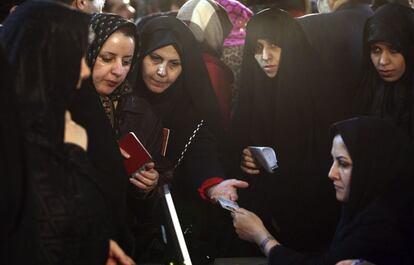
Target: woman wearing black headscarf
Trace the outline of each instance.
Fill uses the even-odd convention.
[[[28,240],[37,257],[30,262],[34,264],[102,264],[107,260],[109,248],[109,233],[107,205],[100,186],[95,177],[96,172],[86,157],[87,137],[84,129],[72,121],[67,110],[76,88],[80,87],[82,80],[88,77],[90,72],[85,61],[85,57],[88,40],[88,16],[55,3],[34,1],[22,5],[6,20],[1,37],[7,51],[9,62],[16,72],[14,89],[20,114],[27,161],[27,169],[28,177],[33,193],[27,192],[34,204],[34,229],[39,238],[27,239],[22,236],[21,240]]]
[[[349,259],[365,259],[377,264],[408,264],[412,262],[409,258],[412,246],[412,206],[413,200],[410,189],[412,185],[413,163],[413,147],[408,144],[409,140],[392,124],[378,118],[362,117],[343,121],[333,125],[331,131],[333,163],[328,176],[333,181],[337,200],[342,202],[342,215],[330,247],[322,254],[306,254],[297,252],[283,246],[271,236],[259,218],[253,213],[244,209],[239,209],[233,214],[235,228],[241,238],[257,243],[269,258],[271,264],[335,264],[339,261]]]
[[[233,120],[232,136],[234,141],[232,157],[237,159],[243,153],[241,167],[243,173],[237,172],[241,160],[233,161],[233,174],[244,174],[251,187],[240,196],[240,205],[254,209],[272,225],[282,242],[296,249],[316,250],[325,247],[332,235],[339,212],[336,202],[332,198],[329,182],[323,176],[329,165],[329,156],[323,150],[328,148],[328,142],[323,132],[328,130],[328,124],[338,112],[337,108],[331,108],[329,112],[322,110],[334,102],[336,98],[331,98],[322,104],[320,103],[330,95],[322,92],[324,88],[313,65],[323,67],[310,46],[298,22],[281,9],[267,9],[257,14],[248,22],[241,76],[240,96]],[[267,174],[258,168],[247,147],[250,146],[269,146],[275,150],[280,167],[271,174]],[[311,220],[306,223],[299,220]],[[271,200],[272,204],[264,203]]]
[[[414,105],[413,103],[414,95],[413,91],[414,87],[414,10],[397,4],[387,4],[377,10],[373,17],[368,20],[365,27],[364,48],[364,55],[363,59],[365,72],[363,78],[357,100],[360,113],[368,113],[392,120],[404,131],[412,138],[414,137]]]
[[[224,174],[219,161],[217,142],[223,135],[223,131],[218,104],[210,84],[206,68],[203,63],[199,47],[192,33],[184,23],[173,17],[157,17],[140,24],[139,30],[142,40],[140,55],[138,61],[138,75],[136,83],[136,89],[139,95],[146,99],[151,105],[157,116],[162,120],[163,126],[171,130],[166,156],[174,170],[174,176],[180,177],[175,179],[175,188],[189,191],[194,195],[197,187],[202,197],[207,198],[206,190],[219,183],[223,180]],[[236,194],[233,188],[230,193]]]

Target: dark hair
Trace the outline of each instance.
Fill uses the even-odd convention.
[[[29,1],[21,6],[6,19],[1,34],[10,64],[16,71],[15,93],[26,126],[41,126],[46,130],[50,130],[49,135],[62,135],[55,139],[62,142],[64,110],[67,109],[79,79],[81,58],[85,56],[88,42],[88,16],[82,13],[52,2],[40,1]]]

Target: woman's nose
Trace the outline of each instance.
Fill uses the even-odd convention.
[[[387,52],[383,52],[380,57],[380,62],[379,60],[380,65],[387,65],[390,61],[389,54]]]
[[[338,168],[335,162],[333,162],[333,163],[328,174],[328,177],[332,180],[338,179],[339,178],[338,169]]]
[[[157,70],[157,74],[162,77],[166,76],[167,74],[166,63],[161,63],[163,64],[159,64]]]
[[[122,62],[120,62],[116,61],[112,67],[112,72],[114,75],[118,75],[118,76],[122,75],[123,71]]]
[[[263,60],[267,60],[271,59],[271,54],[267,48],[265,47],[264,46],[262,54],[262,58]]]

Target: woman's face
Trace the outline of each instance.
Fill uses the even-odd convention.
[[[277,74],[279,67],[282,49],[278,46],[266,40],[262,39],[258,39],[255,50],[255,58],[259,65],[265,73],[269,78],[274,78]]]
[[[334,187],[336,191],[336,197],[338,201],[343,202],[348,201],[349,197],[351,181],[352,167],[352,160],[343,141],[342,137],[339,134],[334,137],[332,147],[331,153],[333,158],[333,163],[329,172],[328,177],[333,181]]]
[[[116,31],[106,40],[99,53],[93,68],[92,79],[97,92],[102,95],[109,95],[124,81],[131,67],[135,45],[134,38],[125,35],[121,31]]]
[[[404,73],[406,68],[405,60],[402,54],[394,49],[389,43],[378,42],[371,45],[370,55],[372,62],[381,78],[387,82],[394,82],[400,79]]]
[[[80,64],[80,74],[78,82],[76,88],[79,89],[81,87],[82,83],[83,80],[87,79],[90,75],[90,69],[86,62],[85,56],[83,57],[82,58]]]
[[[158,49],[145,56],[142,63],[142,76],[145,83],[149,90],[154,93],[162,93],[174,83],[181,73],[182,71],[181,59],[175,48],[171,44]]]

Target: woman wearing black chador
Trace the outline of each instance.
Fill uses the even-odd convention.
[[[21,237],[21,241],[27,240],[36,254],[36,259],[30,260],[29,264],[104,264],[107,260],[110,247],[110,228],[107,202],[97,177],[95,169],[87,158],[88,138],[84,128],[72,121],[68,106],[76,90],[90,73],[85,60],[88,37],[88,16],[84,14],[55,3],[38,1],[30,1],[20,6],[5,22],[1,35],[10,64],[16,71],[14,90],[19,111],[25,150],[28,179],[33,193],[27,193],[33,205],[34,220],[32,221],[36,239]]]
[[[281,243],[277,236],[273,237],[254,213],[244,209],[239,209],[233,214],[236,231],[241,238],[257,243],[269,259],[269,264],[289,265],[333,265],[343,260],[364,259],[378,265],[399,264],[412,264],[413,234],[413,198],[412,194],[413,172],[413,146],[409,143],[409,139],[391,123],[376,117],[360,117],[335,123],[331,129],[332,148],[331,152],[333,161],[328,176],[332,183],[331,189],[335,190],[337,199],[342,205],[342,213],[330,246],[320,253],[308,253],[295,251]],[[299,220],[304,223],[309,220]]]
[[[280,240],[293,248],[311,251],[322,248],[328,243],[332,235],[339,212],[338,204],[333,200],[332,190],[324,174],[329,168],[328,143],[326,137],[327,123],[333,119],[328,116],[338,110],[332,108],[330,113],[322,113],[321,109],[332,103],[333,97],[325,105],[320,104],[321,98],[325,98],[327,94],[320,93],[323,89],[313,65],[320,65],[299,24],[285,12],[279,9],[267,9],[255,15],[248,23],[245,48],[242,66],[240,94],[233,121],[232,136],[235,142],[233,147],[232,157],[239,160],[233,163],[233,174],[242,174],[251,186],[240,197],[240,205],[250,208],[259,213],[279,236]],[[263,169],[259,169],[247,147],[250,146],[269,146],[275,150],[280,165],[273,174],[267,174]],[[235,166],[240,167],[240,156],[242,156],[241,166],[242,172],[237,172]]]
[[[364,67],[365,71],[361,85],[357,94],[356,102],[358,102],[358,112],[360,113],[376,115],[391,120],[412,138],[414,137],[414,42],[414,10],[397,4],[388,4],[378,9],[373,16],[367,22],[365,27],[364,48]]]

